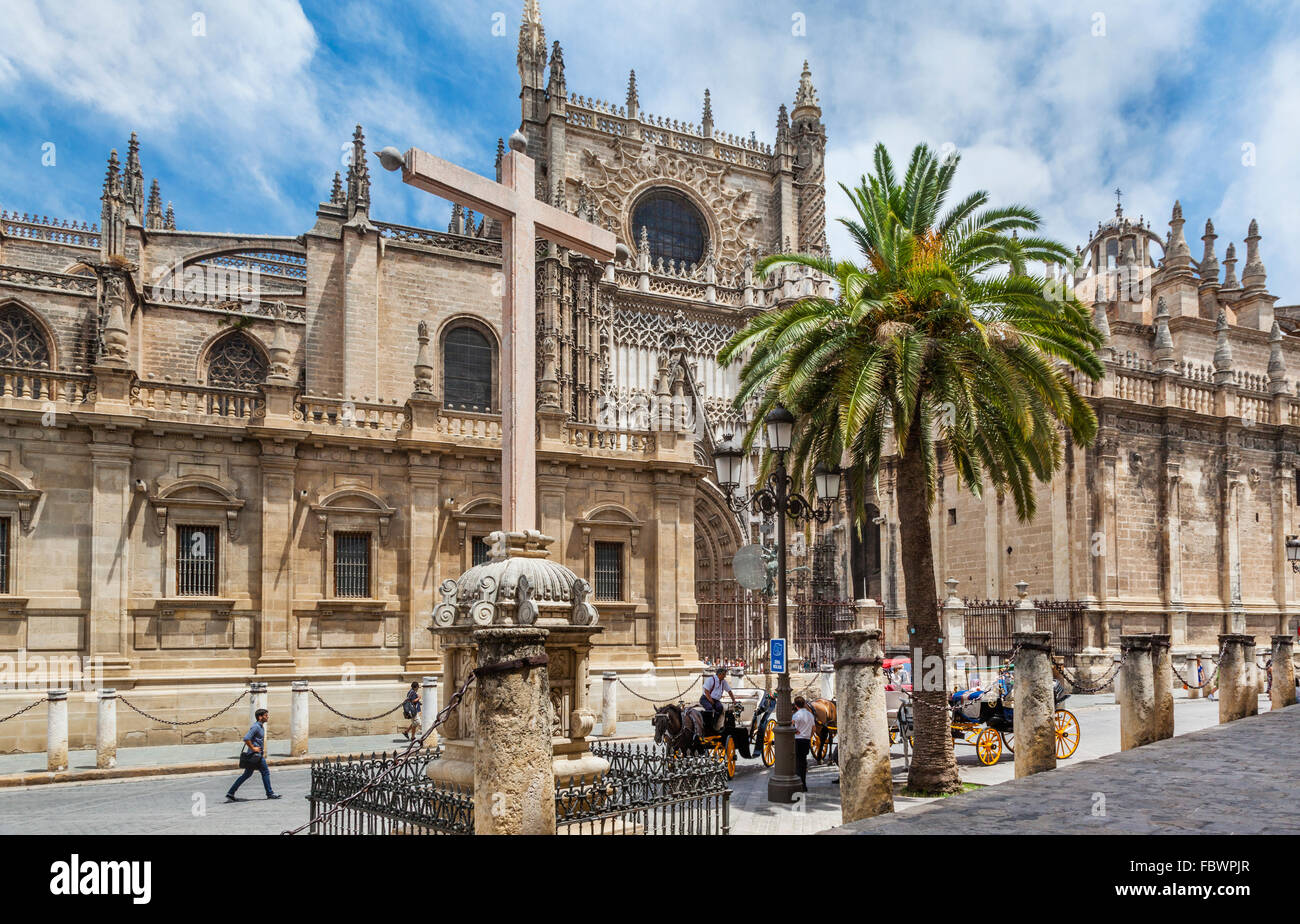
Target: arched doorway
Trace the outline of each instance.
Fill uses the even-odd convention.
[[[734,579],[732,561],[736,552],[746,541],[739,521],[726,505],[721,492],[711,480],[698,483],[695,506],[696,598],[698,609],[696,625],[696,645],[702,661],[748,667],[759,663],[766,646],[765,602],[760,593],[742,588]]]

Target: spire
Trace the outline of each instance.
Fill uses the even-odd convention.
[[[417,336],[418,346],[417,355],[414,365],[415,378],[414,383],[414,392],[428,397],[433,394],[434,369],[429,359],[429,329],[427,321],[422,319],[417,326]]]
[[[1202,286],[1219,285],[1220,266],[1215,253],[1215,242],[1217,238],[1211,219],[1207,219],[1203,236],[1204,250],[1199,269],[1199,273]]]
[[[1222,291],[1237,290],[1241,288],[1236,276],[1235,265],[1238,261],[1236,255],[1235,244],[1229,243],[1223,263],[1225,271]]]
[[[168,230],[176,230],[176,226],[175,215],[172,202],[169,201],[166,209],[164,221],[164,228]]]
[[[560,43],[557,39],[553,44],[550,62],[550,77],[548,85],[548,93],[554,98],[562,99],[566,97],[566,87],[563,56]]]
[[[357,123],[353,137],[351,159],[347,174],[347,192],[346,203],[350,219],[358,211],[368,214],[370,185],[368,167],[365,157],[365,141],[362,126]]]
[[[136,132],[132,132],[129,139],[127,160],[123,178],[124,182],[124,192],[128,203],[135,217],[142,220],[144,216],[145,207],[143,174],[141,169],[139,155],[139,144]]]
[[[808,61],[805,59],[800,80],[795,95],[794,107],[796,112],[802,109],[817,109],[820,114],[818,94],[812,83]]]
[[[448,233],[461,236],[464,232],[464,212],[463,207],[459,204],[453,203],[448,229]]]
[[[1246,263],[1243,269],[1241,279],[1243,285],[1248,289],[1264,289],[1266,281],[1266,270],[1260,259],[1258,244],[1260,238],[1257,221],[1252,219],[1248,228],[1248,234],[1245,239],[1247,247]]]
[[[103,189],[103,197],[120,195],[121,190],[120,166],[116,149],[111,149]]]
[[[539,88],[543,87],[543,74],[547,60],[545,35],[538,0],[526,0],[522,13],[518,46],[517,62],[522,84],[526,87]]]
[[[1153,352],[1158,370],[1162,372],[1172,371],[1174,364],[1174,350],[1169,325],[1170,312],[1165,299],[1160,297],[1157,303],[1157,309],[1155,319],[1155,337],[1153,347]]]
[[[1216,323],[1216,347],[1213,363],[1215,384],[1226,384],[1231,377],[1232,359],[1232,353],[1228,338],[1228,325],[1225,311],[1220,308]]]
[[[1270,383],[1270,393],[1279,394],[1287,392],[1286,377],[1286,367],[1282,347],[1283,335],[1278,322],[1275,318],[1272,325],[1269,338],[1270,348],[1270,356],[1268,366],[1268,375]]]
[[[781,104],[778,109],[777,130],[777,138],[778,142],[784,139],[789,130],[789,119],[787,110],[785,105]]]
[[[1180,202],[1176,200],[1170,222],[1170,245],[1164,261],[1164,266],[1170,269],[1181,270],[1189,268],[1191,264],[1190,252],[1183,231],[1184,220]]]
[[[710,93],[709,89],[705,88],[704,95],[701,128],[701,133],[704,138],[712,138],[713,134],[714,124]]]
[[[335,171],[332,184],[329,200],[331,204],[342,204],[344,200],[342,188],[341,177],[339,171]]]
[[[638,270],[642,272],[648,271],[651,265],[648,232],[648,227],[642,224],[640,232],[637,255],[638,257]]]
[[[164,218],[162,208],[159,183],[156,177],[151,183],[145,226],[150,229],[159,229],[163,227]]]
[[[633,68],[630,72],[627,90],[626,102],[628,118],[633,119],[638,118],[639,102],[638,91],[635,71]]]

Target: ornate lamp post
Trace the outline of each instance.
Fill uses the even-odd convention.
[[[790,449],[795,419],[787,409],[778,404],[764,419],[768,448],[776,455],[776,465],[765,485],[747,498],[737,495],[744,453],[729,433],[714,453],[718,479],[730,508],[738,513],[748,508],[776,517],[778,555],[777,588],[779,634],[788,641],[786,522],[828,522],[840,490],[840,472],[820,465],[813,471],[819,503],[815,505],[791,489],[792,481],[785,468],[785,455]],[[774,732],[774,769],[768,784],[769,802],[790,803],[802,784],[794,769],[794,737],[789,669],[778,676],[776,714],[777,723]]]

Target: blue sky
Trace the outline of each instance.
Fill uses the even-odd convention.
[[[636,0],[609,3],[540,0],[547,39],[563,43],[569,91],[622,103],[629,67],[636,67],[642,109],[698,124],[703,91],[710,88],[717,128],[771,142],[778,104],[791,102],[803,59],[809,59],[829,130],[829,214],[843,214],[845,199],[834,184],[865,171],[873,143],[884,140],[901,160],[917,140],[960,150],[959,187],[988,189],[996,202],[1023,201],[1041,210],[1049,233],[1073,245],[1113,212],[1115,186],[1123,188],[1126,213],[1146,215],[1163,237],[1174,198],[1181,198],[1195,256],[1206,216],[1216,224],[1220,259],[1229,240],[1241,244],[1250,218],[1258,217],[1271,290],[1286,304],[1300,303],[1300,223],[1293,218],[1300,170],[1300,7],[1286,2],[1008,0],[892,3]],[[310,227],[356,122],[364,123],[370,147],[416,145],[490,174],[497,140],[519,124],[516,46],[522,0],[327,3],[257,0],[122,3],[82,0],[51,4],[5,0],[0,56],[0,207],[94,222],[107,153],[138,130],[146,179],[157,176],[182,228],[298,234]],[[373,164],[373,214],[388,221],[441,226],[447,206],[403,186]],[[55,166],[41,164],[45,143],[55,143]],[[834,228],[831,246],[845,255],[847,238]]]

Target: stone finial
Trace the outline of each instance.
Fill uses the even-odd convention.
[[[275,326],[273,338],[269,351],[270,363],[269,378],[282,382],[287,382],[290,378],[290,351],[288,346],[285,322],[287,307],[284,302],[280,301],[274,304],[272,308],[275,320]]]
[[[819,108],[819,101],[817,92],[812,84],[809,63],[805,59],[800,80],[795,94],[794,105],[796,110],[807,108]]]
[[[1280,328],[1279,322],[1275,319],[1272,325],[1269,338],[1270,348],[1270,353],[1268,365],[1268,375],[1270,383],[1270,392],[1274,394],[1281,394],[1287,392],[1286,375],[1286,366],[1282,346],[1284,336]]]
[[[414,366],[415,377],[414,389],[417,394],[428,395],[433,394],[433,385],[434,371],[429,359],[429,351],[428,347],[430,340],[428,322],[422,319],[417,326],[418,351]]]
[[[1243,268],[1241,279],[1243,286],[1249,289],[1264,289],[1266,282],[1266,270],[1260,258],[1258,245],[1260,238],[1257,221],[1252,219],[1248,228],[1248,234],[1245,239],[1247,250],[1246,262]]]
[[[1221,291],[1236,290],[1241,288],[1236,276],[1235,266],[1238,261],[1236,255],[1235,244],[1229,242],[1223,262],[1224,268],[1224,279]]]
[[[459,203],[453,203],[451,214],[447,230],[449,234],[460,235],[464,235],[464,209]]]
[[[638,269],[641,271],[648,271],[650,267],[650,252],[647,226],[642,225],[638,243]]]
[[[945,582],[947,589],[947,595],[945,600],[956,600],[958,599],[956,591],[959,581],[954,578],[948,578]]]
[[[626,96],[627,118],[634,119],[638,118],[639,102],[637,82],[635,70],[631,69],[629,77]]]
[[[499,136],[497,144],[495,162],[496,178],[499,183],[501,180],[501,172],[502,162],[504,157],[505,145],[504,139]]]
[[[564,62],[560,43],[557,39],[553,43],[550,61],[550,76],[548,84],[548,93],[554,98],[563,99],[567,96],[566,89]]]
[[[1190,251],[1183,232],[1184,220],[1180,202],[1176,200],[1169,225],[1171,230],[1170,235],[1170,245],[1165,257],[1164,264],[1166,268],[1175,269],[1185,269],[1190,267],[1191,263]]]
[[[104,354],[106,362],[116,365],[122,365],[126,363],[128,356],[129,333],[124,314],[124,284],[120,278],[114,276],[109,284],[107,299],[109,306],[109,314],[103,334]]]
[[[1110,346],[1111,334],[1106,306],[1103,301],[1098,300],[1094,303],[1093,312],[1093,323],[1101,335],[1102,341],[1101,353],[1103,359],[1114,359],[1114,348]]]
[[[1018,599],[1022,601],[1026,600],[1028,596],[1028,589],[1029,585],[1026,581],[1022,580],[1015,585],[1017,591]]]
[[[365,140],[362,126],[358,123],[355,128],[352,143],[351,161],[347,173],[347,191],[346,202],[350,217],[357,212],[368,213],[369,204],[370,182],[368,167],[365,157]]]
[[[341,176],[339,171],[335,171],[331,188],[330,199],[331,204],[342,204],[344,201],[344,197],[341,180]]]
[[[1215,384],[1225,384],[1231,379],[1232,359],[1232,353],[1228,336],[1229,327],[1225,311],[1220,309],[1216,322],[1216,347],[1213,363]]]
[[[526,154],[527,148],[527,140],[525,136],[518,128],[509,138],[507,143],[511,151],[523,154]]]
[[[174,210],[172,202],[169,201],[166,209],[164,221],[164,227],[168,230],[176,230],[176,223]]]
[[[1162,295],[1158,300],[1155,321],[1155,336],[1153,350],[1157,368],[1161,372],[1172,371],[1174,366],[1174,349],[1169,326],[1170,312],[1165,299]]]
[[[121,184],[120,165],[116,149],[111,149],[103,187],[103,193],[104,197],[121,195]]]
[[[713,134],[714,124],[711,104],[710,91],[706,88],[704,92],[704,96],[702,116],[701,131],[702,136],[706,138],[711,138]]]
[[[1199,274],[1202,286],[1219,286],[1219,280],[1220,266],[1215,253],[1215,242],[1217,238],[1212,221],[1207,219],[1204,234],[1202,238],[1204,245],[1203,255],[1199,266]]]
[[[538,0],[525,0],[521,21],[518,45],[517,60],[522,77],[531,78],[534,82],[525,81],[526,85],[541,87],[539,78],[546,61],[546,51],[545,34]]]
[[[162,228],[164,219],[158,179],[154,178],[151,183],[146,216],[146,227],[152,229]]]
[[[788,133],[790,123],[787,109],[785,105],[781,104],[778,109],[777,130],[777,135],[778,141],[783,140]]]

